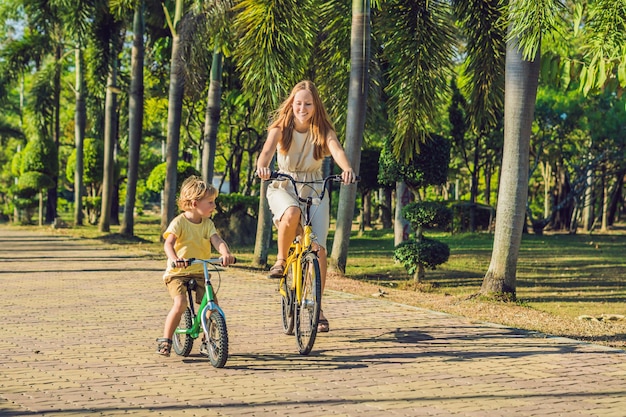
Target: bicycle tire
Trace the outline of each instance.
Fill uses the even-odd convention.
[[[281,291],[281,308],[283,332],[287,335],[294,335],[294,324],[295,320],[294,315],[294,302],[295,296],[293,286],[294,268],[295,264],[291,263],[288,268],[285,280],[281,280],[282,289],[286,296]]]
[[[302,264],[302,275],[300,278],[302,281],[302,300],[295,307],[295,333],[300,355],[308,355],[312,349],[316,338],[320,312],[322,295],[321,288],[321,275],[317,255],[313,253],[308,253],[303,257]]]
[[[218,311],[212,311],[209,317],[207,341],[208,354],[211,364],[218,369],[224,367],[228,357],[228,336],[225,318]]]
[[[189,355],[193,347],[194,339],[188,334],[175,332],[172,337],[173,341],[173,346],[174,350],[178,355],[186,357]],[[189,329],[193,326],[193,319],[191,310],[188,306],[184,313],[182,314],[181,319],[176,329],[184,330]]]

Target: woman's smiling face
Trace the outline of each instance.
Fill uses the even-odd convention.
[[[299,90],[294,96],[292,107],[293,113],[296,120],[299,125],[308,126],[315,112],[315,108],[312,95],[308,90]]]

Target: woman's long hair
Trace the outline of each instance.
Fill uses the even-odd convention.
[[[312,141],[315,145],[314,158],[317,160],[321,159],[330,154],[327,144],[327,136],[329,132],[335,130],[333,125],[320,97],[319,93],[313,82],[308,80],[304,80],[295,85],[287,99],[281,104],[274,114],[272,123],[268,126],[268,131],[276,127],[280,128],[282,133],[280,141],[280,152],[286,155],[291,145],[293,136],[294,124],[293,103],[295,95],[302,90],[307,90],[311,93],[315,110],[313,117],[310,124],[310,133]]]

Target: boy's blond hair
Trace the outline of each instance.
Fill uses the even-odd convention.
[[[202,178],[193,175],[185,179],[181,187],[178,199],[178,206],[180,210],[187,211],[193,208],[193,201],[197,201],[200,200],[206,196],[211,197],[216,197],[218,193],[217,189],[211,185],[207,184]]]

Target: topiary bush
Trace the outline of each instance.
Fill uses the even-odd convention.
[[[425,275],[425,269],[434,269],[448,260],[450,252],[447,244],[423,236],[423,229],[447,229],[451,223],[453,214],[449,208],[439,202],[414,202],[402,207],[402,214],[415,231],[415,237],[400,243],[394,250],[394,259],[402,263],[409,274],[413,275],[416,284],[422,281]]]

